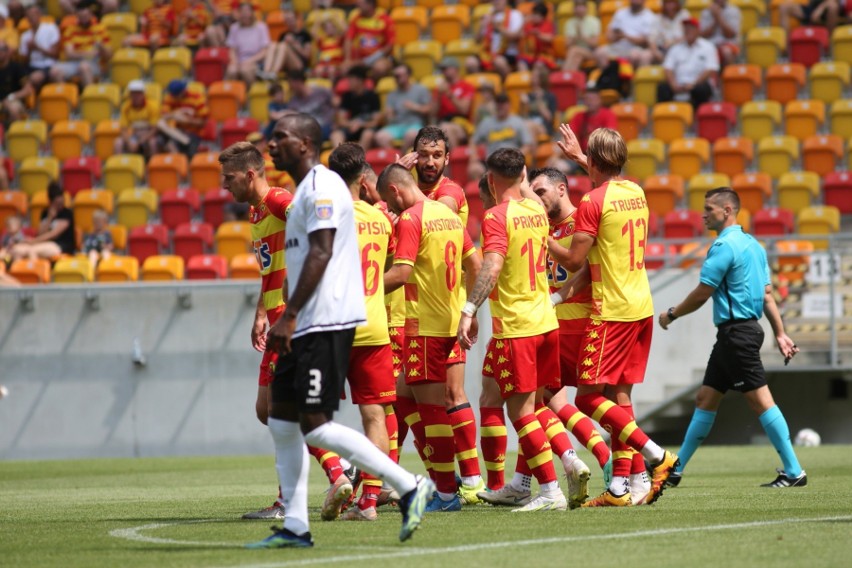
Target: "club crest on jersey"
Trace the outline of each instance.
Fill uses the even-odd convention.
[[[324,220],[328,220],[332,218],[333,212],[333,200],[317,200],[315,204],[315,212],[318,219]]]

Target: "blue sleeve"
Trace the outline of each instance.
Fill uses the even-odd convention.
[[[717,289],[722,283],[728,270],[732,264],[734,259],[733,251],[730,246],[723,242],[717,242],[708,250],[707,257],[702,266],[700,277],[700,282]]]

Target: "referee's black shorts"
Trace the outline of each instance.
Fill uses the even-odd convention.
[[[296,403],[299,413],[331,413],[338,410],[349,365],[350,353],[355,332],[353,328],[349,329],[310,333],[292,340],[290,353],[278,359],[275,372],[275,377],[270,386],[271,398],[273,402]]]
[[[723,393],[731,389],[741,392],[749,392],[766,385],[765,371],[760,356],[760,350],[764,341],[764,332],[758,321],[753,320],[737,320],[718,325],[717,339],[710,356],[704,378],[703,384]]]

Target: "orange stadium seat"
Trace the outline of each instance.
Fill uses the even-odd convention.
[[[61,83],[57,84],[47,84],[41,90],[38,97],[40,118],[48,124],[52,125],[60,121],[67,121],[76,109],[79,99],[79,89],[77,85],[72,83]]]
[[[701,263],[706,256],[710,245],[699,242],[690,242],[685,244],[681,247],[680,254],[681,260],[678,265],[681,268],[689,268],[694,266],[700,261]]]
[[[764,204],[770,200],[772,195],[772,178],[768,174],[761,172],[751,172],[749,173],[740,173],[735,175],[732,180],[731,186],[738,194],[740,198],[741,207],[750,211],[758,211],[763,208]]]
[[[165,153],[152,155],[147,165],[148,177],[148,184],[160,194],[168,190],[177,188],[183,181],[186,177],[188,167],[186,155],[179,153]]]
[[[197,255],[187,260],[186,269],[186,276],[187,280],[207,280],[224,279],[228,278],[228,262],[223,256],[212,255]]]
[[[14,215],[18,215],[25,219],[28,211],[29,203],[27,194],[21,191],[8,190],[0,192],[0,226],[5,232],[5,223],[7,218]]]
[[[22,284],[29,285],[45,284],[51,282],[51,265],[49,260],[40,258],[30,260],[28,259],[19,259],[14,261],[8,270],[8,274],[18,280]]]
[[[754,99],[755,92],[762,87],[762,75],[760,66],[749,64],[736,64],[726,66],[722,72],[722,97],[724,101],[740,106]]]
[[[188,48],[182,47],[165,47],[156,50],[153,57],[151,67],[151,79],[165,88],[171,80],[189,77],[192,66],[192,53]]]
[[[119,120],[102,120],[96,125],[94,133],[94,145],[95,155],[102,160],[106,160],[114,154],[114,149],[115,139],[119,137],[122,130]]]
[[[167,250],[169,237],[167,228],[163,225],[157,224],[150,224],[148,225],[138,226],[131,229],[127,240],[128,254],[139,262],[143,262],[149,257],[162,254]]]
[[[801,141],[816,134],[821,128],[825,120],[825,103],[819,100],[795,100],[790,102],[786,105],[784,114],[785,118],[785,131],[787,135],[792,136]]]
[[[463,5],[446,5],[443,0],[439,0],[439,4],[432,10],[431,17],[431,30],[433,39],[440,42],[445,45],[452,41],[461,39],[470,24],[470,8]]]
[[[158,207],[158,193],[152,189],[146,188],[134,188],[132,189],[126,189],[120,192],[116,204],[116,217],[118,223],[131,229],[148,224],[151,218],[157,213]]]
[[[790,172],[788,171],[780,176],[777,188],[778,196],[778,205],[797,213],[809,206],[818,199],[820,188],[820,179],[818,175],[812,172]]]
[[[194,57],[194,74],[195,80],[202,83],[208,88],[213,84],[223,80],[227,66],[229,62],[229,50],[226,48],[215,48],[203,48],[198,50]]]
[[[680,138],[672,141],[668,148],[669,162],[669,171],[673,174],[679,175],[685,178],[689,178],[701,172],[703,167],[708,164],[710,156],[710,144],[705,138]]]
[[[212,226],[206,223],[196,223],[188,222],[180,225],[176,228],[173,238],[173,243],[174,253],[188,261],[192,257],[209,253],[212,249],[214,240],[214,230]]]
[[[100,159],[95,156],[82,157],[66,159],[62,164],[61,173],[62,185],[63,189],[73,197],[80,190],[95,187],[96,183],[101,177],[101,164]]]
[[[814,251],[814,246],[811,241],[803,240],[781,240],[775,242],[775,248],[778,271],[782,274],[790,281],[796,283],[802,281],[807,270],[810,260],[810,256]]]
[[[827,51],[829,46],[829,36],[828,31],[825,27],[813,26],[800,26],[789,32],[789,58],[791,62],[800,63],[808,67],[810,67],[819,61]]]
[[[260,131],[260,125],[259,121],[253,118],[231,118],[224,121],[221,132],[221,137],[222,141],[221,146],[223,149],[239,141],[244,141],[249,133]]]
[[[159,206],[159,211],[161,222],[170,229],[174,230],[178,225],[190,222],[193,217],[200,209],[200,197],[198,191],[191,189],[172,189],[161,194]]]
[[[650,139],[639,139],[627,141],[628,161],[626,167],[626,175],[642,180],[652,175],[656,174],[661,165],[665,162],[665,145],[662,140],[654,138]]]
[[[144,159],[141,155],[131,154],[111,155],[106,161],[103,168],[104,176],[104,187],[117,194],[122,190],[135,187],[141,183],[144,178],[145,170],[145,164]]]
[[[756,211],[752,218],[753,233],[757,236],[776,236],[789,234],[793,232],[794,228],[794,214],[790,210],[774,207],[770,207]]]
[[[93,228],[92,216],[96,210],[102,209],[107,213],[111,215],[114,207],[114,197],[113,192],[95,189],[86,189],[78,192],[73,200],[73,212],[75,228],[80,230],[84,233],[91,232]]]
[[[150,67],[150,53],[148,50],[139,48],[123,48],[116,51],[113,55],[110,61],[110,70],[112,81],[118,84],[121,88],[125,88],[131,80],[140,79],[148,74]]]
[[[795,137],[788,136],[771,136],[759,140],[757,152],[758,169],[769,174],[774,178],[779,178],[785,173],[790,172],[794,163],[799,160],[799,144]]]
[[[190,185],[195,188],[201,191],[205,191],[211,189],[219,188],[221,184],[221,166],[218,161],[218,153],[214,152],[208,152],[206,153],[198,153],[193,156],[189,165]]]
[[[555,96],[557,100],[557,108],[561,111],[573,106],[577,104],[580,97],[585,91],[586,79],[586,75],[581,71],[558,71],[551,73],[549,78],[550,90]]]
[[[233,203],[233,197],[228,191],[221,188],[217,188],[208,191],[204,193],[204,197],[201,204],[202,218],[205,222],[210,224],[215,228],[221,225],[224,219],[224,208],[226,204]]]
[[[733,103],[723,102],[719,103],[715,102],[711,102],[700,105],[697,114],[697,135],[712,143],[721,138],[728,136],[731,129],[737,125],[737,108]]]
[[[260,279],[260,268],[255,254],[251,253],[242,253],[234,256],[230,261],[230,274],[232,279]]]
[[[429,16],[426,8],[421,6],[407,6],[393,8],[390,13],[390,18],[394,22],[395,32],[395,45],[403,47],[410,43],[415,42],[421,38],[429,23]]]
[[[246,100],[246,84],[240,81],[219,81],[213,83],[209,88],[207,96],[210,110],[210,117],[219,122],[223,122],[231,118],[238,116],[240,111]]]
[[[782,54],[786,53],[787,45],[787,34],[785,30],[779,27],[757,27],[749,30],[745,36],[745,41],[746,59],[748,63],[755,64],[765,69],[779,60]]]
[[[740,113],[741,128],[742,136],[750,139],[755,142],[759,142],[763,138],[774,135],[775,129],[781,124],[782,111],[780,103],[773,101],[751,101],[742,106]]]
[[[744,138],[722,138],[713,143],[713,154],[714,170],[732,176],[738,173],[745,171],[752,162],[754,151],[754,144],[750,139]]]
[[[47,140],[47,124],[41,120],[13,121],[5,135],[5,142],[9,157],[16,162],[20,162],[27,158],[38,156],[40,150]]]
[[[159,255],[148,257],[144,262],[142,268],[142,281],[171,281],[184,279],[184,260],[180,257],[172,255]]]
[[[134,282],[138,280],[139,264],[137,258],[124,256],[113,255],[108,258],[101,260],[98,264],[96,271],[96,280],[99,282]]]
[[[250,223],[243,221],[229,221],[221,224],[216,230],[215,236],[216,252],[228,259],[232,259],[235,255],[251,251],[252,241],[250,229]]]
[[[70,158],[77,158],[83,155],[85,149],[89,144],[91,140],[91,128],[88,122],[80,120],[72,120],[70,121],[60,121],[55,124],[50,134],[50,138],[53,155],[58,159],[63,161]]]
[[[798,233],[805,235],[826,235],[837,233],[840,228],[840,212],[836,207],[824,205],[817,205],[808,207],[800,211],[797,217],[797,221]],[[812,240],[815,249],[822,250],[828,248],[828,240]]]
[[[705,230],[701,213],[693,210],[678,209],[667,213],[664,217],[664,238],[669,239],[694,238],[701,236]]]
[[[653,136],[661,140],[666,143],[671,143],[674,139],[683,138],[687,130],[691,127],[693,120],[693,109],[691,104],[683,102],[668,102],[655,104],[652,110],[653,128]]]
[[[845,172],[830,172],[823,179],[823,200],[824,204],[836,207],[843,215],[852,214],[852,174]]]
[[[802,145],[802,157],[803,169],[814,172],[821,176],[825,176],[835,171],[839,160],[843,158],[843,138],[830,134],[828,135],[817,135],[806,138]]]
[[[767,70],[766,75],[766,98],[784,104],[797,99],[801,90],[805,87],[807,76],[807,71],[804,65],[800,63],[779,63],[771,65]]]
[[[114,251],[123,253],[127,249],[128,231],[123,225],[111,224],[107,226],[112,237],[114,246]]]
[[[281,34],[287,31],[288,25],[286,21],[286,13],[281,10],[274,10],[266,15],[265,21],[269,31],[270,40],[277,41]],[[306,22],[306,29],[311,29],[313,22]],[[220,76],[217,80],[222,80]]]
[[[848,87],[850,83],[850,64],[838,61],[816,63],[811,69],[809,74],[809,78],[811,93],[811,98],[820,100],[827,103],[832,103],[843,98],[844,89]]]
[[[658,175],[653,175],[645,179],[642,185],[644,190],[649,209],[655,214],[663,216],[679,207],[683,197],[684,187],[684,180],[680,175],[664,174]]]
[[[53,268],[53,282],[58,283],[77,284],[91,282],[94,278],[94,271],[89,259],[85,257],[76,256],[72,257],[60,258],[55,264]]]
[[[617,103],[612,106],[610,110],[615,114],[617,122],[617,128],[625,140],[638,139],[648,122],[648,108],[644,103],[636,103]]]
[[[52,157],[34,157],[24,159],[18,171],[18,178],[20,189],[30,196],[41,190],[46,190],[49,183],[59,178],[59,163],[57,159]]]
[[[731,182],[730,177],[725,174],[714,172],[695,175],[688,180],[688,187],[687,192],[689,209],[695,211],[703,211],[706,192],[719,187],[730,186]]]

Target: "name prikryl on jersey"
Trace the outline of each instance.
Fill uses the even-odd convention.
[[[638,198],[632,198],[625,200],[621,199],[613,200],[612,203],[614,208],[618,211],[626,211],[639,210],[647,207],[646,199],[640,197]]]
[[[527,215],[517,216],[512,218],[514,227],[514,229],[523,228],[531,228],[536,227],[549,226],[549,222],[546,216],[542,214],[537,214],[535,215]]]

